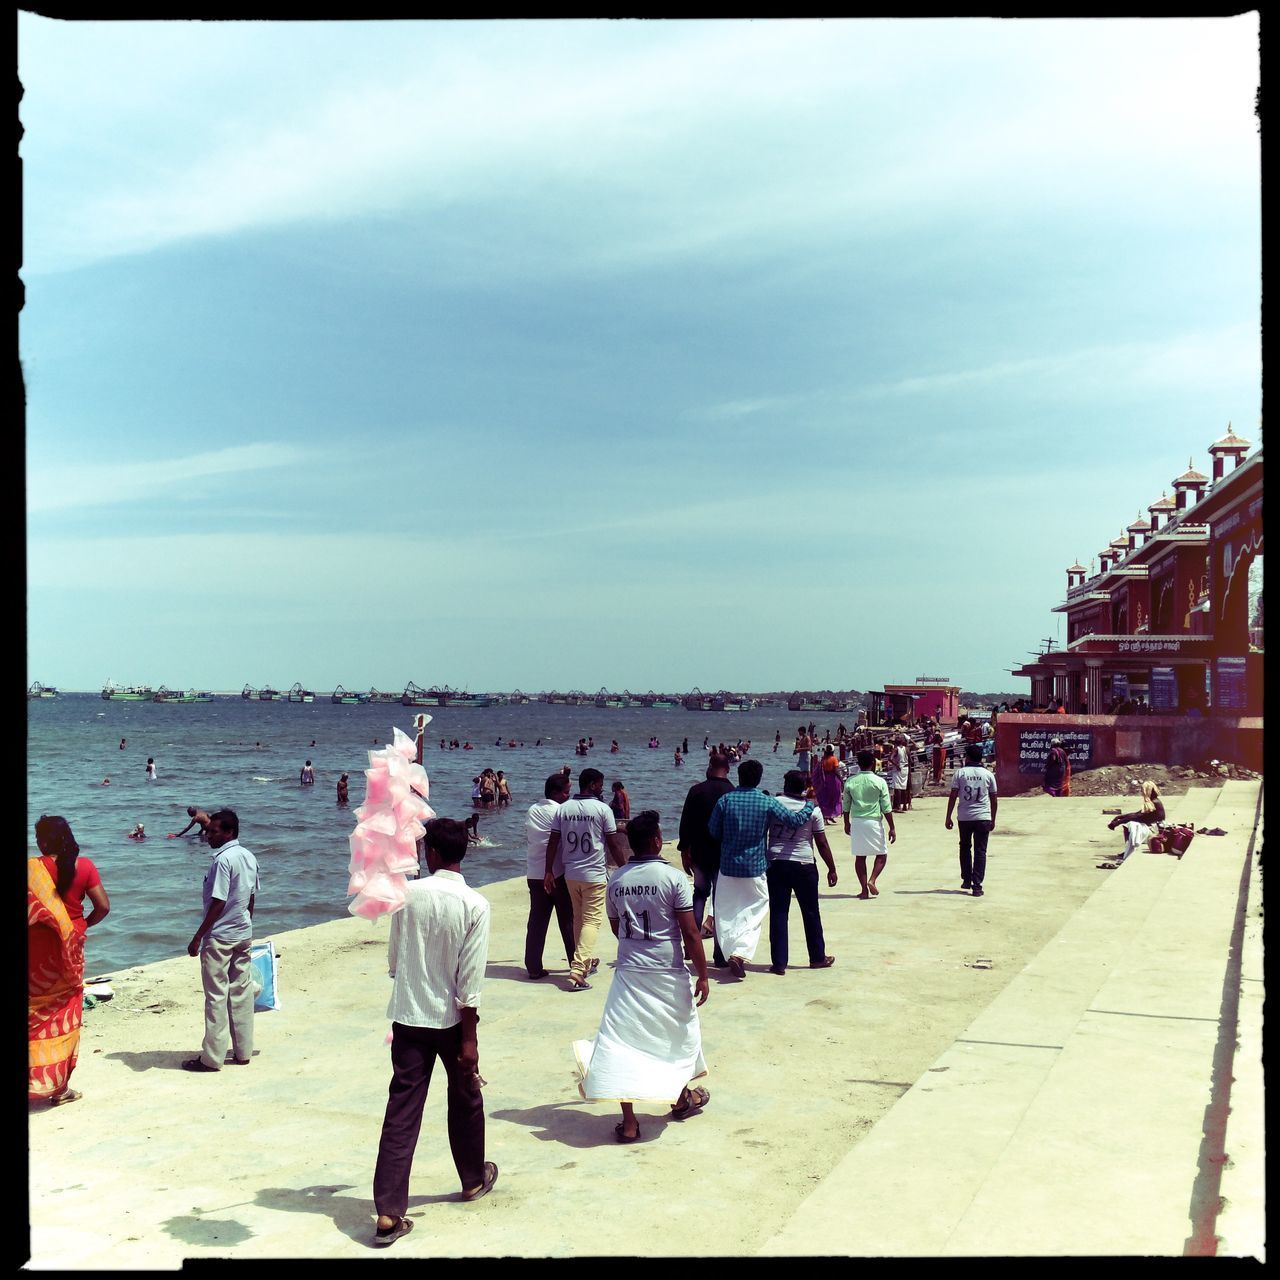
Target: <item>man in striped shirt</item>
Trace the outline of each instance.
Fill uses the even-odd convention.
[[[748,759],[738,767],[739,786],[718,799],[707,824],[711,836],[720,841],[721,855],[715,907],[716,940],[736,978],[744,979],[746,962],[753,958],[768,907],[766,843],[770,819],[786,829],[805,825],[815,810],[810,800],[796,811],[757,789],[764,770],[759,760]]]

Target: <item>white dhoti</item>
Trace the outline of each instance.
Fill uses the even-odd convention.
[[[1117,858],[1117,862],[1124,862],[1134,851],[1145,847],[1150,836],[1156,833],[1157,829],[1155,825],[1148,825],[1135,820],[1131,820],[1123,825],[1122,829],[1125,834],[1126,844],[1123,853]]]
[[[887,841],[882,818],[863,818],[851,817],[850,824],[851,850],[854,857],[879,856],[887,854]]]
[[[902,768],[898,768],[887,772],[884,776],[884,780],[891,791],[896,790],[904,790],[907,786],[907,770]]]
[[[580,1079],[579,1090],[585,1100],[674,1104],[689,1081],[707,1074],[702,1053],[700,1023],[694,999],[694,982],[686,969],[664,970],[625,966],[616,968],[595,1039],[572,1042]]]
[[[743,877],[727,875],[722,870],[717,882],[715,902],[715,924],[716,940],[725,958],[737,956],[745,960],[753,959],[768,910],[769,902],[767,880],[763,874],[758,877]]]

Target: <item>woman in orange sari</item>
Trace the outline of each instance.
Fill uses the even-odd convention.
[[[59,816],[42,816],[36,824],[36,840],[42,856],[28,860],[29,1054],[29,1098],[47,1099],[52,1106],[77,1100],[82,1094],[68,1086],[77,1058],[83,1005],[84,937],[87,928],[101,921],[109,913],[109,900],[93,861],[79,857],[79,847],[66,820]],[[84,919],[83,900],[87,896],[93,905],[89,919]]]

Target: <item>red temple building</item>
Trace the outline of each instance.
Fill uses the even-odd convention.
[[[1012,673],[1031,680],[1031,702],[1038,708],[1063,704],[1068,717],[1055,717],[1064,732],[1079,722],[1081,744],[1089,738],[1089,765],[1127,759],[1160,759],[1194,763],[1208,754],[1260,766],[1263,687],[1262,510],[1263,454],[1229,429],[1209,447],[1212,475],[1205,475],[1192,464],[1172,481],[1173,498],[1164,493],[1098,553],[1096,573],[1077,562],[1067,569],[1066,597],[1053,611],[1066,614],[1067,648],[1045,652]],[[1028,724],[1046,717],[1011,717],[996,746],[1002,775],[1019,771],[1019,758],[1034,755]],[[1169,717],[1182,717],[1186,727],[1175,731]],[[1020,751],[1016,735],[1021,725],[1027,742]]]

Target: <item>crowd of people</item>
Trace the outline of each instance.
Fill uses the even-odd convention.
[[[843,826],[863,902],[877,897],[901,816],[911,811],[911,741],[904,732],[874,743],[862,728],[846,735],[842,725],[834,740],[802,727],[778,795],[762,788],[764,765],[752,756],[738,759],[736,786],[729,776],[737,751],[707,748],[706,776],[688,789],[675,833],[680,867],[666,861],[661,815],[649,808],[635,813],[624,782],[615,778],[607,801],[603,772],[583,766],[574,785],[568,764],[549,777],[526,815],[528,909],[523,967],[532,982],[550,976],[543,958],[552,915],[566,962],[565,992],[589,991],[599,972],[598,938],[606,920],[617,941],[617,960],[596,1034],[573,1044],[582,1098],[618,1104],[617,1143],[643,1139],[635,1107],[660,1101],[674,1120],[690,1119],[709,1104],[700,1016],[710,992],[704,939],[712,941],[712,963],[742,983],[756,955],[768,916],[769,974],[785,977],[791,967],[789,915],[793,898],[800,916],[808,969],[830,969],[819,900],[820,862],[830,889],[840,881],[830,828]],[[497,1181],[497,1165],[485,1159],[478,1033],[480,996],[488,950],[490,903],[467,885],[461,870],[479,818],[474,812],[466,823],[438,817],[426,823],[421,843],[427,874],[409,879],[403,904],[392,916],[388,950],[392,1075],[374,1172],[375,1244],[388,1245],[413,1227],[406,1215],[409,1177],[433,1064],[439,1058],[447,1075],[448,1136],[464,1200],[485,1196]],[[28,877],[32,940],[30,1094],[58,1104],[79,1096],[68,1086],[77,1051],[82,997],[84,932],[106,915],[109,904],[92,862],[81,858],[65,819],[42,817],[35,832],[42,857],[30,860]],[[252,917],[260,885],[256,857],[239,843],[239,819],[228,809],[210,812],[191,806],[183,833],[197,829],[214,851],[203,885],[203,916],[186,949],[200,960],[205,1031],[200,1053],[181,1064],[190,1073],[250,1065],[253,1053]],[[961,887],[982,895],[987,842],[996,814],[995,784],[975,740],[953,779],[945,826],[959,818]],[[502,770],[486,769],[475,778],[474,808],[501,807],[513,798]],[[94,903],[85,921],[83,898]]]

